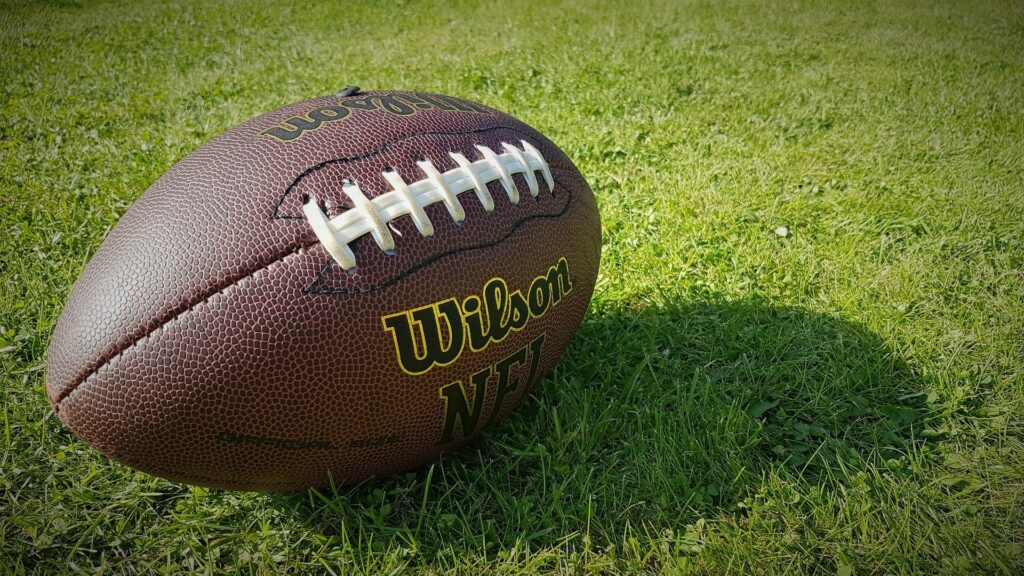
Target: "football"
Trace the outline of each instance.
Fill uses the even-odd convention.
[[[405,91],[360,91],[356,88],[287,106],[230,129],[181,160],[139,197],[107,236],[73,288],[50,342],[46,367],[47,394],[65,426],[101,453],[142,471],[176,481],[219,488],[275,491],[360,482],[413,469],[452,451],[504,418],[557,362],[581,322],[594,290],[601,250],[600,220],[592,191],[570,159],[553,143],[525,123],[487,106],[449,96]]]

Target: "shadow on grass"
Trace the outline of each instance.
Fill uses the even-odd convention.
[[[520,410],[485,437],[434,467],[384,481],[331,491],[275,496],[273,501],[324,537],[326,544],[359,551],[406,549],[427,558],[466,550],[485,556],[497,548],[553,546],[588,535],[595,546],[622,542],[629,534],[653,536],[667,529],[679,530],[698,519],[742,514],[742,502],[757,491],[765,474],[781,474],[794,482],[817,485],[826,477],[839,482],[871,465],[904,455],[910,447],[922,385],[913,373],[875,334],[850,322],[796,308],[773,307],[748,301],[707,304],[678,303],[591,314],[556,370]]]

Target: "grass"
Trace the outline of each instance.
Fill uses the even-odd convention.
[[[550,3],[488,5],[473,3],[117,3],[111,2],[5,3],[0,9],[0,367],[3,412],[0,463],[0,573],[496,573],[1012,574],[1024,571],[1024,24],[1021,2],[900,2]],[[429,469],[353,488],[285,495],[220,492],[171,484],[106,460],[63,429],[44,398],[43,365],[48,337],[74,280],[103,237],[132,201],[174,162],[223,130],[261,112],[349,85],[424,89],[472,98],[511,112],[544,131],[574,158],[598,196],[604,223],[603,265],[591,311],[561,364],[523,408],[484,439]]]

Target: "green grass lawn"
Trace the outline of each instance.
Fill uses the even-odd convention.
[[[1024,4],[1018,2],[856,2],[504,3],[254,3],[72,2],[0,5],[0,443],[0,573],[435,573],[811,573],[816,574],[1023,573],[1024,554]],[[350,85],[425,90],[475,99],[523,118],[563,146],[593,186],[605,223],[602,267],[591,311],[559,367],[520,411],[481,440],[429,469],[354,488],[280,495],[210,491],[158,480],[108,460],[71,435],[53,414],[44,394],[44,352],[61,307],[84,264],[125,209],[174,162],[222,131],[259,113]]]

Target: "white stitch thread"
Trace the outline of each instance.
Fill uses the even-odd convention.
[[[375,204],[369,200],[357,185],[352,182],[343,182],[342,190],[350,199],[356,209],[363,213],[365,219],[370,225],[370,233],[382,251],[389,252],[394,249],[394,240],[387,226],[388,219],[382,217]]]
[[[521,140],[521,143],[525,152],[535,159],[538,160],[541,165],[541,171],[549,190],[553,190],[553,178],[547,163],[543,158],[539,150],[525,140]]]
[[[463,208],[455,195],[449,188],[444,181],[443,177],[429,160],[417,161],[417,166],[426,174],[428,179],[433,182],[436,187],[442,194],[442,200],[446,206],[449,213],[455,222],[460,223],[465,220],[465,213]]]
[[[303,206],[307,219],[321,243],[334,260],[340,263],[355,261],[354,254],[346,243],[341,243],[333,233],[327,216],[318,206],[315,196],[310,195]]]
[[[329,219],[313,196],[302,207],[314,233],[329,254],[347,271],[356,267],[356,260],[349,243],[369,233],[382,251],[391,252],[395,247],[394,239],[388,227],[389,222],[409,214],[421,235],[430,236],[435,230],[423,208],[438,202],[443,202],[454,221],[459,222],[465,220],[465,211],[458,199],[459,194],[473,190],[487,212],[494,211],[494,201],[486,186],[489,182],[500,180],[512,204],[519,204],[519,192],[511,175],[522,174],[526,180],[532,196],[537,197],[539,187],[535,171],[541,171],[549,191],[553,191],[553,181],[548,164],[538,150],[524,140],[522,150],[502,141],[504,153],[498,154],[485,146],[476,146],[482,155],[481,159],[471,162],[462,155],[454,152],[449,154],[458,166],[441,174],[429,159],[416,163],[427,177],[407,184],[395,171],[383,172],[382,176],[393,189],[369,200],[355,183],[346,181],[341,189],[353,204],[353,208]]]
[[[531,196],[536,197],[539,191],[536,176],[533,171],[528,171],[524,173]],[[520,150],[509,144],[503,142],[502,145],[505,150],[512,155],[524,165],[528,164],[523,154]]]
[[[453,159],[470,179],[473,184],[479,200],[487,212],[492,212],[495,207],[493,199],[485,184],[479,177],[466,157],[460,153],[450,152],[450,155]]]
[[[403,198],[409,208],[409,214],[421,235],[428,237],[432,236],[434,232],[433,226],[428,217],[423,207],[419,205],[408,185],[396,171],[389,171],[381,174]]]
[[[501,183],[509,197],[511,203],[514,205],[519,203],[519,193],[514,181],[509,172],[505,167],[495,152],[486,146],[478,145],[475,147],[482,153],[484,158],[491,163],[500,176]]]

